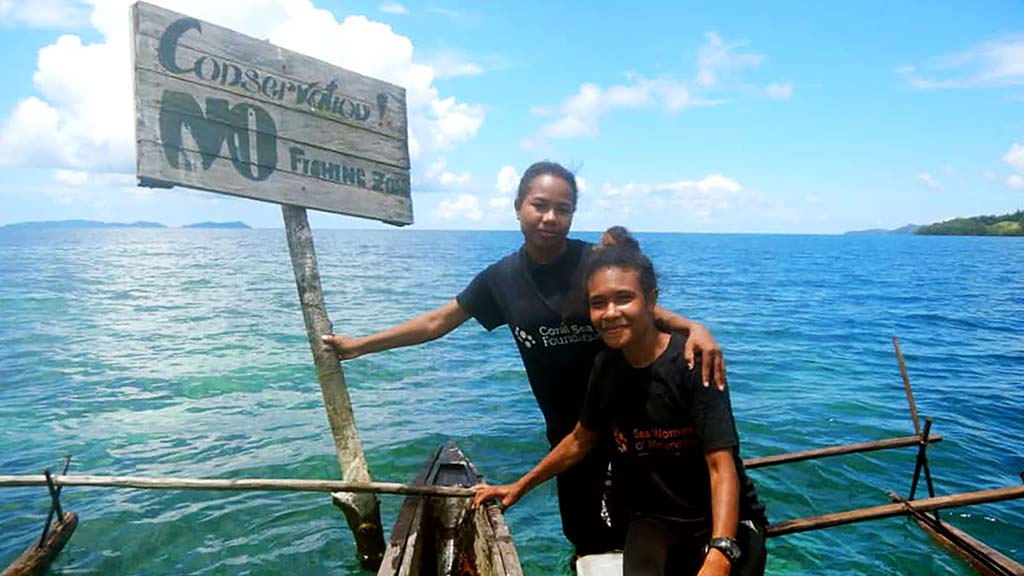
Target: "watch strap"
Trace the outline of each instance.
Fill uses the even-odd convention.
[[[741,552],[736,539],[732,537],[717,537],[711,539],[708,545],[708,552],[712,547],[723,553],[730,562],[734,564],[741,557]]]

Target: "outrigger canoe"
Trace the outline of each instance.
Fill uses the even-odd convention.
[[[500,508],[492,503],[473,510],[470,497],[408,496],[404,501],[395,524],[377,576],[414,576],[418,575],[443,576],[522,576],[522,570],[515,547]],[[428,486],[473,486],[483,479],[472,463],[454,443],[440,447],[425,463],[413,483]]]

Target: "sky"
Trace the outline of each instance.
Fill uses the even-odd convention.
[[[575,170],[581,183],[574,230],[599,230],[618,224],[639,231],[813,234],[930,223],[955,217],[1012,212],[1024,207],[1024,10],[1020,1],[942,2],[595,2],[397,2],[302,0],[159,0],[154,3],[407,88],[415,229],[517,229],[512,202],[520,174],[534,161],[550,158]],[[136,187],[128,1],[120,0],[0,0],[0,225],[23,221],[85,219],[124,222],[146,220],[177,226],[200,221],[243,221],[254,227],[282,227],[281,211],[275,204],[179,188],[168,190]],[[367,219],[310,211],[313,228],[380,228],[388,226]]]

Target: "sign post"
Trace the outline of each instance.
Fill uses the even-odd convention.
[[[326,313],[306,208],[364,217],[403,226],[412,222],[405,90],[223,28],[140,1],[132,7],[137,157],[137,174],[140,186],[168,188],[177,185],[281,204],[292,264],[308,337],[344,481],[369,482],[371,478],[358,434],[341,366],[335,354],[321,344],[320,335],[334,330]],[[333,494],[354,533],[360,558],[365,567],[378,565],[384,550],[378,500],[373,494]]]

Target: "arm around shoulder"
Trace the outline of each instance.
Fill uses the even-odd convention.
[[[716,386],[721,390],[725,389],[727,382],[724,356],[721,349],[709,330],[702,324],[665,309],[659,305],[655,309],[656,325],[664,331],[673,332],[687,331],[689,335],[685,347],[684,354],[688,365],[692,368],[694,363],[695,353],[700,352],[702,356],[701,370],[703,375],[705,388],[709,385],[709,374],[713,374]]]

